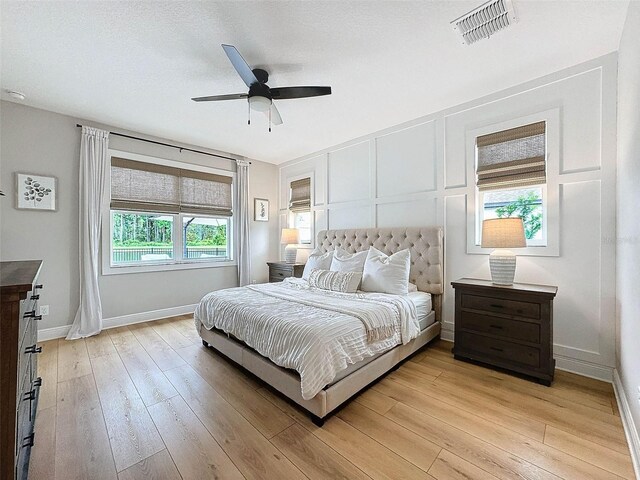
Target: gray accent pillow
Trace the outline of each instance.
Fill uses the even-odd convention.
[[[327,290],[345,293],[355,293],[362,279],[362,272],[343,272],[317,269],[313,269],[310,273],[308,280],[310,286],[322,289]]]

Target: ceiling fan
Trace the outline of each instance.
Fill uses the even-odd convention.
[[[292,99],[328,95],[332,93],[330,86],[303,86],[270,88],[267,84],[269,75],[267,71],[258,68],[253,69],[248,65],[239,52],[234,46],[223,44],[222,47],[237,72],[249,89],[248,93],[209,96],[192,98],[193,101],[199,102],[229,100],[243,99],[247,98],[250,109],[267,114],[270,122],[269,131],[271,131],[271,123],[278,125],[283,124],[282,119],[273,101],[274,100]],[[248,123],[250,124],[250,117]]]

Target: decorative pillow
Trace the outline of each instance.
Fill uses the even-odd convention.
[[[418,291],[417,285],[412,283],[409,283],[408,286],[408,293],[413,293]]]
[[[334,256],[332,260],[330,269],[331,271],[346,272],[357,272],[362,273],[365,261],[367,257],[367,251],[358,252],[353,254],[348,253],[347,251],[341,248],[337,248],[334,253]]]
[[[389,256],[372,247],[369,250],[364,266],[361,290],[376,292],[394,294],[408,294],[410,265],[410,252],[407,248]]]
[[[326,290],[335,291],[345,293],[355,293],[362,278],[362,274],[359,272],[342,272],[326,270],[314,269],[310,272],[308,281],[310,286]]]
[[[330,269],[333,257],[333,251],[330,251],[323,254],[319,249],[314,249],[311,253],[308,258],[304,268],[302,278],[308,280],[310,274],[313,269],[328,270]]]

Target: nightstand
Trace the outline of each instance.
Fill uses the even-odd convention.
[[[280,282],[284,280],[284,278],[291,277],[302,277],[303,272],[304,268],[304,264],[292,264],[284,262],[267,262],[269,269],[269,282]]]
[[[471,360],[506,369],[536,378],[539,383],[550,386],[554,376],[555,361],[553,357],[553,300],[557,292],[557,287],[540,285],[515,283],[509,286],[495,285],[491,281],[464,278],[451,283],[455,291],[455,340],[453,351],[455,358]]]

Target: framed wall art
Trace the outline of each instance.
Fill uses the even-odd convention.
[[[254,198],[254,221],[263,221],[265,222],[269,221],[269,200],[260,198]]]
[[[57,178],[54,177],[36,174],[16,173],[16,208],[21,209],[26,209],[50,211],[57,211]]]

